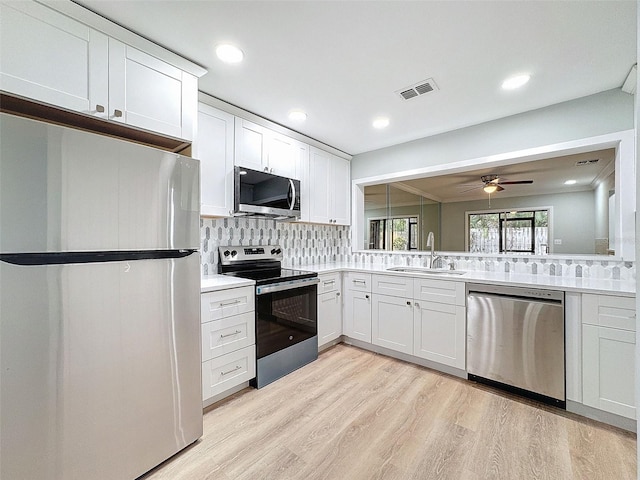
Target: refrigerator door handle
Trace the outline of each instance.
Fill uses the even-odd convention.
[[[22,266],[35,266],[69,264],[97,263],[159,259],[183,258],[199,251],[196,249],[179,249],[176,250],[111,251],[87,252],[49,252],[27,253],[8,253],[0,254],[0,261],[11,264]]]

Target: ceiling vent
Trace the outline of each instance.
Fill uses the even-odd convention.
[[[590,160],[585,160],[577,161],[575,165],[577,166],[581,166],[593,164],[598,163],[599,159],[592,159]]]
[[[411,86],[407,87],[401,89],[396,91],[395,93],[405,100],[408,100],[439,89],[432,78],[426,80],[419,82]]]

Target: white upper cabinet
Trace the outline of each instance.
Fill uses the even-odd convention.
[[[297,179],[301,178],[303,165],[308,155],[308,146],[298,141],[262,126],[238,117],[236,121],[235,146],[235,165],[255,170],[268,172],[285,177]]]
[[[349,225],[350,219],[350,165],[349,161],[311,146],[306,180],[304,184],[302,201],[303,205],[302,220],[317,223]]]
[[[141,128],[179,138],[193,140],[194,125],[197,108],[197,78],[169,64],[114,39],[109,38],[109,72],[108,76],[109,96],[108,118]]]
[[[105,102],[108,97],[106,74],[108,67],[108,41],[106,36],[92,30],[86,26],[39,4],[27,2],[0,3],[0,89],[43,102],[86,113],[94,113],[97,102]],[[101,82],[95,82],[90,75],[90,69],[103,72],[105,76]]]
[[[233,180],[234,116],[205,104],[200,103],[198,109],[198,133],[193,145],[194,147],[193,154],[201,163],[200,171],[201,189],[201,215],[210,216],[228,216],[233,208]]]
[[[74,111],[122,123],[165,135],[188,140],[193,140],[197,110],[197,78],[157,58],[142,52],[43,5],[25,1],[0,3],[0,89],[21,96]]]

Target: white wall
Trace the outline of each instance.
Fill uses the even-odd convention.
[[[586,97],[470,127],[354,156],[351,161],[351,180],[379,175],[450,163],[492,155],[559,143],[627,130],[634,128],[634,98],[617,88]]]

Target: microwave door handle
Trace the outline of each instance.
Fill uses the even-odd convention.
[[[289,191],[292,194],[290,198],[290,202],[289,209],[293,210],[295,206],[296,192],[295,185],[292,179],[289,179],[290,186]]]

